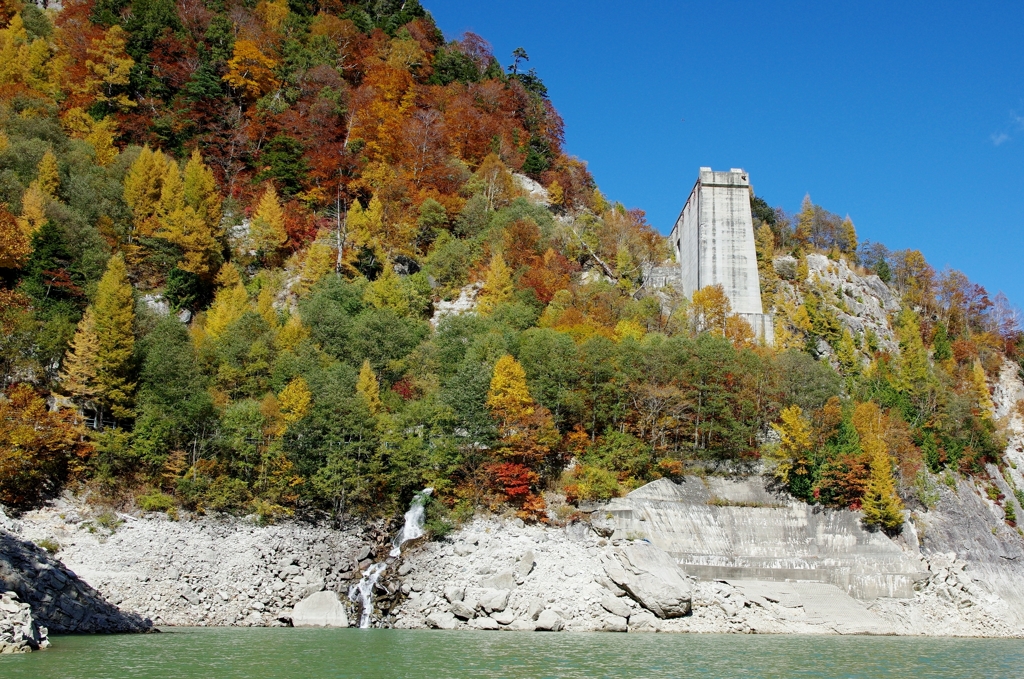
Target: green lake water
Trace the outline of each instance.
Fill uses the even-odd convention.
[[[193,628],[148,635],[54,637],[51,649],[20,656],[0,656],[0,679],[199,678],[298,678],[485,677],[489,678],[694,677],[750,679],[796,677],[821,678],[1024,678],[1024,641],[933,638],[643,634],[451,632],[439,631]]]

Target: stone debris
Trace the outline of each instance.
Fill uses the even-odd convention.
[[[16,592],[7,591],[0,593],[0,654],[23,653],[45,648],[49,645],[47,628],[38,626],[32,615],[30,605],[20,601]]]
[[[22,541],[54,540],[62,547],[56,557],[93,587],[81,583],[116,611],[118,607],[156,625],[197,626],[277,626],[290,624],[296,606],[318,592],[340,593],[339,602],[349,619],[359,619],[347,598],[347,587],[359,577],[359,561],[369,561],[380,547],[369,543],[362,525],[342,529],[293,523],[259,526],[249,520],[226,517],[205,517],[193,520],[172,521],[162,514],[150,514],[143,518],[128,517],[113,533],[92,529],[84,504],[66,496],[47,508],[26,513],[20,519]],[[101,631],[71,628],[46,621],[50,631]],[[70,604],[71,614],[88,619],[88,615]],[[335,612],[333,620],[338,623],[341,617]],[[47,577],[58,578],[60,570]]]

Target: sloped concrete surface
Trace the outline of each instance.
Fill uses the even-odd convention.
[[[856,512],[819,509],[769,492],[760,476],[739,479],[687,477],[680,485],[662,478],[610,503],[606,509],[616,525],[612,538],[646,538],[676,559],[687,574],[703,580],[805,580],[832,584],[848,594],[860,599],[913,596],[915,583],[927,577],[920,561],[910,556],[885,535],[864,529]]]

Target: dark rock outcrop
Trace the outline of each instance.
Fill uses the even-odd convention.
[[[0,591],[14,591],[22,602],[29,604],[35,623],[55,633],[145,632],[152,628],[151,622],[137,615],[124,612],[104,599],[99,593],[47,552],[34,544],[0,529]]]

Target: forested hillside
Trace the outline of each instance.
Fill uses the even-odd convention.
[[[791,216],[752,196],[765,303],[777,312],[777,347],[759,346],[717,287],[686,298],[672,289],[653,289],[646,274],[670,254],[641,211],[608,201],[582,163],[563,152],[562,122],[522,48],[500,63],[479,35],[446,39],[417,1],[69,0],[58,10],[1,0],[0,26],[0,370],[7,397],[0,404],[0,503],[29,507],[73,483],[100,501],[152,510],[255,513],[267,520],[297,512],[391,516],[425,485],[438,489],[430,509],[435,532],[483,506],[546,521],[544,491],[559,490],[573,499],[605,499],[657,478],[702,470],[749,468],[767,458],[780,482],[806,501],[864,509],[867,522],[893,529],[902,501],[927,505],[937,474],[981,474],[986,463],[1002,464],[1000,435],[987,384],[1022,342],[1011,307],[954,271],[935,272],[917,251],[890,252],[878,244],[858,244],[853,224],[807,201]],[[858,301],[825,282],[807,262],[819,253],[890,285],[898,300],[874,327],[856,323]],[[437,314],[460,294],[468,313]],[[1010,521],[1014,498],[1001,498]]]

